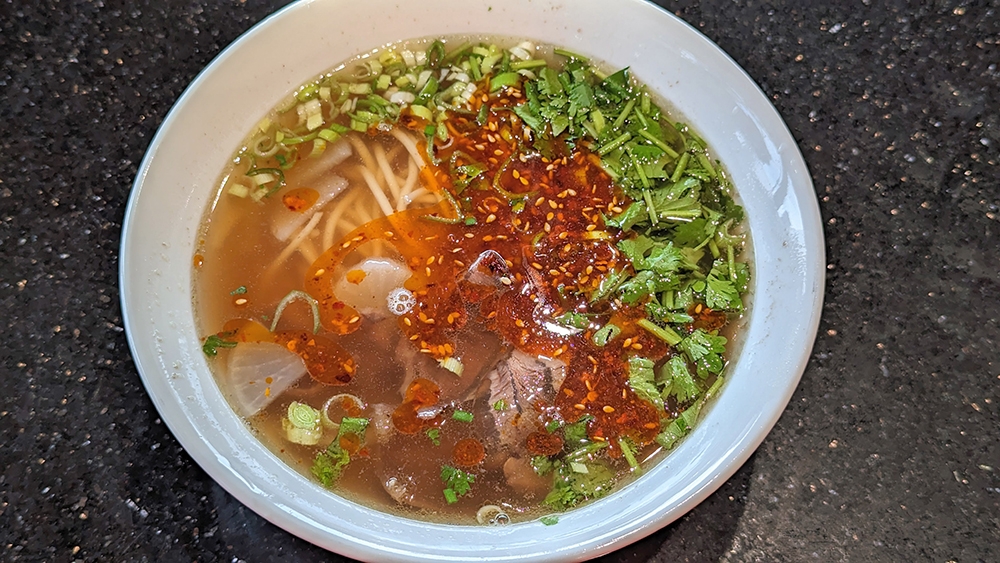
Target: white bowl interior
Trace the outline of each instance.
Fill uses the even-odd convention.
[[[818,322],[824,283],[824,252],[818,207],[805,163],[783,121],[759,89],[725,53],[685,23],[653,5],[639,0],[514,0],[488,5],[455,0],[432,2],[302,0],[267,19],[230,46],[191,84],[164,121],[143,161],[132,192],[123,229],[120,270],[125,323],[136,364],[158,411],[185,449],[220,484],[242,502],[272,522],[313,543],[354,558],[381,561],[520,561],[581,560],[600,555],[643,537],[684,514],[729,478],[757,447],[785,408],[808,359]],[[458,32],[522,37],[561,46],[619,67],[630,66],[637,77],[670,102],[703,136],[731,173],[747,212],[754,252],[753,304],[740,355],[732,365],[724,390],[693,432],[664,461],[611,496],[563,515],[554,527],[531,522],[501,527],[469,527],[432,524],[396,517],[352,503],[322,489],[282,463],[252,436],[224,400],[201,352],[192,307],[192,262],[199,224],[224,165],[250,128],[288,92],[311,77],[361,52],[402,39],[451,34]]]

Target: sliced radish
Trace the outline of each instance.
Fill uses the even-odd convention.
[[[244,417],[252,416],[268,405],[307,373],[306,366],[300,357],[279,344],[263,342],[238,343],[229,353],[226,377],[230,391],[230,396],[237,413]]]

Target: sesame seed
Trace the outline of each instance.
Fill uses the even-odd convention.
[[[540,196],[535,202],[535,206],[539,206],[545,201],[545,197],[544,196]]]
[[[430,277],[431,273],[431,271],[430,267],[425,267],[425,272],[426,276]]]
[[[561,232],[560,232],[558,236],[559,239],[566,239],[568,235],[569,234],[565,231]]]
[[[546,216],[546,220],[547,220],[551,221],[555,216],[553,212],[549,212]]]
[[[349,324],[358,323],[356,322],[360,321],[360,317],[356,315],[352,317],[351,318],[348,322]]]
[[[234,303],[238,306],[245,305],[248,301],[247,299],[243,298],[237,298]]]
[[[412,326],[412,322],[409,317],[404,317],[403,320],[404,324],[405,324],[408,326]]]
[[[512,280],[508,277],[504,276],[500,278],[501,283],[508,286],[512,284]]]
[[[578,403],[573,406],[578,410],[584,410],[586,409],[585,405]]]
[[[632,342],[632,338],[626,338],[624,342],[623,343],[623,348],[627,348],[631,346]]]
[[[549,223],[547,221],[544,225],[544,230],[546,233],[551,232],[551,227]]]
[[[491,213],[492,214],[488,215],[485,221],[486,223],[490,223],[496,220],[496,215]]]
[[[512,171],[512,176],[516,179],[520,178],[520,172],[516,169]]]
[[[493,236],[491,235],[486,235],[482,237],[482,240],[486,242],[489,242],[493,240]]]
[[[644,347],[643,346],[641,343],[635,342],[637,343],[633,343],[631,347],[636,350],[640,350]]]
[[[548,200],[548,202],[549,206],[553,209],[555,209],[559,207],[559,204],[556,202],[552,200]]]
[[[434,263],[436,259],[434,256],[432,256],[428,258],[426,262],[427,265],[430,265]]]
[[[466,233],[464,234],[465,238],[473,238],[475,235],[472,233]]]
[[[608,405],[606,405],[601,409],[606,413],[611,413],[615,412],[615,410],[612,406]]]
[[[317,270],[314,275],[317,277],[321,276],[325,274],[325,269],[323,268],[321,268]]]

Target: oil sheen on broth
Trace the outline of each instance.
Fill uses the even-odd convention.
[[[744,314],[749,276],[743,218],[723,169],[694,131],[673,120],[626,68],[612,73],[579,55],[529,42],[476,37],[409,41],[370,52],[304,85],[256,126],[226,172],[205,221],[195,260],[195,305],[209,362],[228,401],[272,451],[309,478],[357,502],[423,519],[456,523],[493,524],[543,517],[600,497],[641,472],[688,433],[706,402],[721,388],[733,330]]]

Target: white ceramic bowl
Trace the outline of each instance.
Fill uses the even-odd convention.
[[[610,552],[655,531],[694,507],[730,477],[757,447],[783,411],[806,365],[819,319],[824,281],[824,252],[818,208],[808,171],[789,131],[761,91],[727,55],[691,27],[655,6],[639,0],[514,0],[491,3],[445,0],[427,2],[303,0],[278,12],[242,36],[197,77],[164,120],[143,161],[132,192],[124,224],[120,266],[124,319],[136,366],[162,418],[192,457],[231,494],[268,520],[313,543],[354,558],[375,561],[535,561],[582,560]],[[288,92],[313,76],[361,52],[401,39],[468,32],[522,37],[561,46],[619,67],[630,66],[637,77],[669,100],[704,137],[730,171],[748,214],[755,258],[754,297],[741,354],[732,364],[727,385],[693,432],[666,459],[637,480],[604,499],[560,516],[558,524],[548,527],[536,521],[500,527],[472,527],[431,524],[393,516],[349,502],[322,489],[285,465],[255,439],[222,398],[201,351],[192,308],[192,262],[199,222],[216,189],[217,177],[248,130]]]

